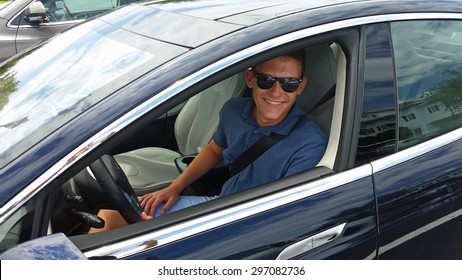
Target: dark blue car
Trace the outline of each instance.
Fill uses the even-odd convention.
[[[462,128],[462,6],[460,1],[363,0],[293,1],[270,0],[252,1],[219,1],[197,0],[132,4],[77,26],[0,65],[0,250],[2,259],[64,259],[69,258],[118,259],[462,259]],[[223,103],[230,98],[250,96],[242,73],[249,67],[283,53],[301,49],[306,51],[308,85],[298,100],[298,105],[326,134],[329,146],[316,168],[254,188],[146,221],[141,221],[137,196],[167,186],[211,138]],[[102,226],[103,221],[96,214],[103,208],[117,209],[128,222],[128,226],[101,233],[87,234],[89,228]],[[187,188],[188,194],[211,195],[219,193],[223,168],[214,171]]]

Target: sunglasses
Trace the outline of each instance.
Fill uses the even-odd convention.
[[[257,83],[256,83],[259,88],[265,90],[271,89],[278,80],[281,86],[281,87],[285,92],[290,93],[295,92],[299,87],[303,79],[294,77],[280,78],[256,72],[258,71],[253,70]]]

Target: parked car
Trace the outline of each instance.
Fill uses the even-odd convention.
[[[459,1],[370,0],[288,1],[275,0],[214,2],[207,0],[131,4],[69,29],[0,66],[0,222],[2,259],[24,258],[213,259],[462,259],[462,238],[458,233],[462,227],[462,128],[462,6]],[[140,208],[136,196],[165,186],[196,153],[210,140],[222,103],[232,97],[249,96],[242,75],[248,67],[286,52],[301,49],[306,51],[308,84],[298,100],[299,105],[323,130],[328,138],[328,149],[316,168],[254,188],[146,221],[140,221]],[[102,220],[96,216],[100,208],[117,209],[129,222],[128,226],[96,234],[87,234],[89,226],[101,226]],[[217,182],[207,177],[201,183],[208,194],[215,194]],[[149,153],[163,155],[164,161],[147,157]]]
[[[12,0],[0,5],[0,62],[46,39],[63,30],[83,21],[84,20],[114,9],[131,2],[136,2],[133,0],[31,0]]]

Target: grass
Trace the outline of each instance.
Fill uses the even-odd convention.
[[[0,0],[0,4],[2,4],[2,3],[10,1],[11,0]]]

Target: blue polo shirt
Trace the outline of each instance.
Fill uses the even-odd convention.
[[[260,127],[252,117],[252,110],[256,106],[252,98],[233,98],[226,102],[220,112],[220,120],[213,138],[216,144],[224,149],[223,154],[225,164],[229,166],[245,151],[260,139],[274,132],[286,136],[239,173],[229,179],[223,186],[220,196],[226,195],[245,190],[315,167],[322,157],[326,149],[327,141],[321,129],[313,122],[305,117],[299,121],[303,113],[294,105],[286,118],[276,126]]]

